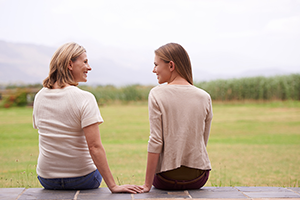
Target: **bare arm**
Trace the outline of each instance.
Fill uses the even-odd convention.
[[[145,181],[144,188],[144,192],[149,192],[152,186],[153,181],[157,165],[160,153],[152,153],[148,152],[147,165]]]
[[[108,187],[111,191],[112,193],[121,192],[139,193],[143,192],[142,188],[138,186],[132,185],[126,185],[118,186],[115,182],[109,167],[107,160],[105,151],[101,141],[99,128],[97,123],[91,125],[84,128],[83,128],[88,146],[89,148],[90,154],[97,168],[102,176]]]
[[[208,113],[205,120],[205,124],[204,137],[205,146],[207,147],[209,135],[210,133],[211,126],[213,114],[212,109],[212,103],[210,98],[209,97],[209,102]]]

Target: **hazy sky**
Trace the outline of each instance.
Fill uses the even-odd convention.
[[[0,0],[0,40],[11,42],[31,43],[58,47],[65,42],[74,41],[84,45],[90,43],[102,45],[103,48],[108,47],[121,49],[125,52],[132,51],[133,55],[124,54],[122,58],[126,62],[135,59],[143,61],[142,57],[147,57],[145,65],[153,65],[153,51],[160,46],[169,42],[175,42],[181,44],[189,53],[194,67],[212,73],[223,73],[231,74],[264,68],[269,69],[277,69],[289,72],[300,72],[300,0],[105,0],[25,0]]]

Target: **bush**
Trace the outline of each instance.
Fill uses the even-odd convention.
[[[27,94],[26,90],[22,89],[18,89],[17,91],[3,98],[3,100],[2,107],[9,108],[9,107],[20,106],[26,106],[27,104]]]
[[[285,76],[263,77],[262,76],[256,77],[235,79],[221,80],[217,80],[206,82],[195,83],[195,86],[206,90],[211,96],[213,100],[220,100],[224,101],[237,100],[300,100],[300,74],[293,74]],[[155,86],[130,85],[122,87],[116,87],[112,85],[100,86],[78,86],[82,89],[91,92],[95,97],[99,105],[103,105],[117,102],[121,102],[125,103],[133,101],[147,101],[149,92]],[[19,106],[32,105],[33,99],[35,94],[42,86],[38,84],[37,85],[19,86],[21,87],[13,86],[7,87],[6,90],[9,91],[9,95],[2,95],[1,107],[6,107]]]
[[[15,107],[20,107],[28,105],[32,105],[34,97],[36,93],[40,88],[27,88],[23,86],[17,88],[7,87],[10,88],[5,90],[5,95],[2,96],[2,100],[0,104],[0,107],[6,107],[4,108]]]
[[[194,85],[205,90],[210,94],[213,100],[300,100],[300,74],[293,74],[291,75],[282,76],[266,77],[256,77],[235,79],[223,80],[216,80],[208,82],[203,82],[197,83]]]
[[[152,86],[130,85],[122,87],[117,87],[110,85],[106,85],[108,86],[98,86],[94,87],[86,86],[81,86],[80,88],[88,91],[92,93],[95,97],[99,105],[109,104],[110,103],[117,102],[121,102],[125,103],[133,101],[147,101],[148,97],[148,94],[150,90],[153,86]]]

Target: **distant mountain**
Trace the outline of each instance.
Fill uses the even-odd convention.
[[[49,64],[52,56],[56,49],[53,47],[42,46],[30,44],[8,43],[10,42],[0,41],[0,84],[30,84],[41,83],[48,76],[49,68]],[[151,74],[151,63],[149,69],[135,67],[131,68],[127,66],[125,61],[124,63],[118,54],[122,54],[124,58],[124,52],[116,48],[109,49],[105,47],[94,45],[95,47],[87,48],[89,61],[92,67],[92,71],[88,75],[88,84],[97,84],[105,85],[110,84],[114,85],[143,84],[156,84],[156,80],[155,76]],[[117,63],[114,59],[110,59],[111,55],[107,54],[117,54],[114,56],[121,61]]]
[[[88,75],[88,85],[106,85],[110,84],[116,86],[133,84],[152,85],[157,85],[156,75],[152,73],[153,67],[153,60],[154,52],[146,49],[131,49],[127,48],[123,49],[115,47],[104,46],[93,41],[83,43],[88,53],[89,62],[93,70]],[[48,75],[50,60],[57,47],[53,47],[29,44],[12,43],[3,41],[0,41],[0,84],[32,84],[41,83]],[[221,79],[236,78],[254,76],[271,76],[276,75],[289,74],[290,72],[274,67],[248,70],[234,74],[234,67],[247,63],[248,65],[257,66],[257,64],[264,65],[262,62],[246,58],[238,57],[239,61],[235,57],[237,56],[227,53],[206,52],[205,54],[201,53],[192,60],[196,62],[193,67],[193,75],[195,82],[206,81],[217,79]],[[219,70],[222,69],[223,73]],[[196,68],[200,66],[202,68]]]
[[[27,44],[19,44],[11,43],[0,41],[0,83],[38,83],[46,77],[48,73],[48,68],[51,57],[55,49],[50,47],[42,46]]]

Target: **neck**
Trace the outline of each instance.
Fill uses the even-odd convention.
[[[170,85],[191,85],[187,80],[178,75],[179,76],[174,77],[174,79],[167,83]]]
[[[62,89],[61,86],[60,88],[57,82],[55,82],[53,86],[53,89]],[[71,85],[67,84],[62,88],[64,88],[68,86],[69,86]]]

